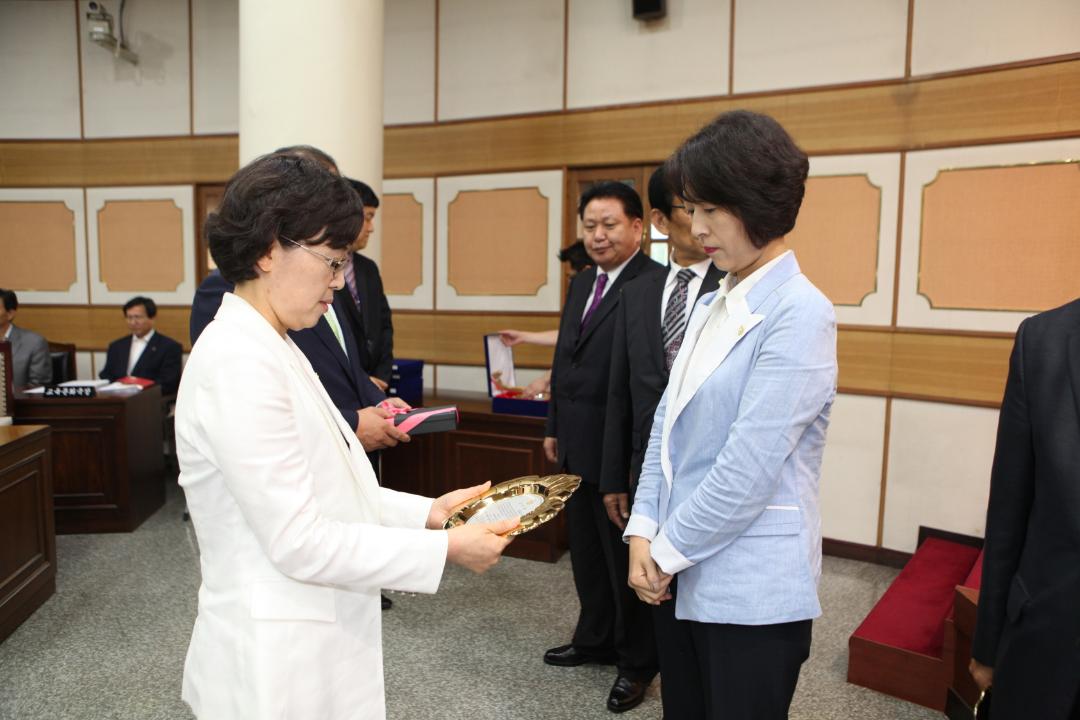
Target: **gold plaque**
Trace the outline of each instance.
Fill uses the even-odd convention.
[[[520,477],[495,485],[479,496],[456,508],[444,524],[446,529],[470,523],[485,523],[520,517],[520,525],[507,535],[514,536],[529,532],[555,517],[562,509],[569,498],[582,482],[579,476],[563,474],[542,477],[534,476]]]

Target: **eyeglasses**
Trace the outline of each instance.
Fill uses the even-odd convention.
[[[345,266],[350,258],[347,256],[343,258],[337,259],[332,258],[310,248],[296,241],[282,235],[278,235],[279,239],[286,241],[322,259],[328,266],[334,275],[343,271]]]

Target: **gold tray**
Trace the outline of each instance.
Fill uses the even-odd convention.
[[[493,522],[503,519],[520,516],[520,525],[507,535],[516,536],[531,531],[555,517],[563,508],[566,502],[582,482],[579,476],[563,474],[542,477],[534,476],[520,477],[497,484],[481,495],[454,509],[444,524],[446,529],[474,522]]]

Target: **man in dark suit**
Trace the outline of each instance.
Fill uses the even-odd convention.
[[[370,453],[409,440],[408,436],[384,421],[391,413],[376,406],[387,397],[372,381],[360,366],[357,351],[347,355],[339,343],[328,319],[325,315],[314,327],[289,334],[309,360],[336,406],[353,429],[365,450]],[[233,286],[214,269],[201,283],[193,300],[189,325],[192,347],[217,312],[224,294],[232,291]],[[347,324],[339,320],[344,312],[337,297],[332,305],[345,348],[355,348],[355,341]]]
[[[587,189],[579,202],[579,216],[583,222],[586,249],[596,266],[578,274],[571,283],[563,310],[553,363],[550,401],[544,444],[546,457],[565,471],[582,477],[582,484],[567,503],[566,514],[573,573],[581,608],[572,643],[546,651],[544,661],[551,665],[574,666],[588,662],[615,663],[619,672],[607,700],[607,709],[618,713],[638,706],[657,671],[656,650],[652,635],[649,609],[627,587],[628,551],[619,531],[608,519],[598,487],[601,475],[605,413],[616,309],[620,301],[620,290],[635,277],[652,272],[663,273],[663,267],[640,252],[643,223],[641,200],[633,189],[619,182],[600,182]]]
[[[374,221],[379,201],[373,190],[365,183],[355,180],[349,180],[360,196],[364,206],[365,223],[352,250],[352,262],[345,270],[345,287],[335,292],[335,301],[340,303],[359,350],[361,367],[384,392],[388,389],[391,378],[393,360],[393,330],[391,312],[384,290],[378,267],[374,261],[360,254],[367,244],[374,227]]]
[[[971,663],[972,674],[980,687],[994,685],[993,717],[997,719],[1038,718],[1042,720],[1080,720],[1080,512],[1080,300],[1076,301],[1025,320],[1018,328],[1000,415],[996,449],[991,477],[983,569]]]
[[[649,439],[654,413],[668,382],[669,373],[691,313],[698,298],[717,289],[719,280],[726,274],[712,263],[691,231],[691,219],[678,197],[674,195],[666,180],[665,169],[662,165],[651,176],[648,187],[652,224],[669,239],[670,263],[667,273],[649,273],[626,283],[617,309],[607,403],[600,488],[610,521],[624,530]]]
[[[99,376],[103,379],[114,381],[122,377],[131,376],[153,380],[161,386],[163,395],[175,395],[180,381],[182,348],[178,342],[155,331],[154,325],[157,309],[153,299],[137,296],[128,301],[123,308],[126,323],[132,334],[111,343],[107,350],[106,363]]]

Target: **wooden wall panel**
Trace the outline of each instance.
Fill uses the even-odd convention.
[[[722,111],[743,107],[772,114],[786,126],[804,149],[813,154],[878,152],[1013,140],[1061,137],[1080,134],[1080,60],[1074,59],[1028,67],[1000,69],[956,76],[888,82],[862,86],[672,102],[495,119],[386,128],[384,153],[386,177],[409,177],[526,169],[653,162],[663,159],[681,140]],[[0,186],[19,187],[223,182],[238,168],[238,141],[235,135],[75,142],[0,142]]]
[[[412,194],[384,194],[381,206],[383,233],[382,251],[379,265],[386,295],[413,295],[414,291],[424,283],[424,262],[430,262],[430,258],[425,258],[423,243],[423,207]]]
[[[63,201],[45,201],[13,202],[0,200],[0,240],[3,262],[0,266],[0,287],[22,290],[67,292],[78,280],[78,271],[75,214]]]
[[[111,292],[174,292],[184,280],[184,255],[183,212],[172,200],[109,200],[97,213],[100,280]]]
[[[124,321],[122,305],[66,306],[25,305],[20,303],[18,324],[39,333],[51,341],[75,344],[79,351],[106,350],[110,342],[130,333]],[[187,307],[168,307],[159,305],[155,325],[156,330],[181,343],[185,350],[190,349],[188,324],[191,310]]]

